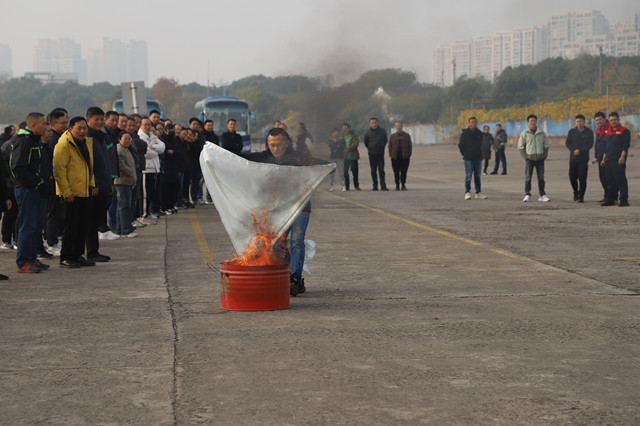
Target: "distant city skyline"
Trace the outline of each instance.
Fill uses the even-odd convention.
[[[579,12],[570,12],[550,16],[546,24],[535,26],[527,26],[481,35],[472,39],[457,40],[450,43],[437,45],[433,50],[432,65],[432,83],[441,86],[450,86],[461,76],[473,77],[481,76],[493,81],[505,68],[535,64],[548,58],[561,57],[571,60],[581,54],[616,56],[631,56],[640,55],[640,10],[634,14],[632,21],[610,24],[603,13],[598,10]]]
[[[552,15],[600,9],[611,23],[630,21],[638,8],[636,0],[621,0],[605,6],[598,0],[583,0],[578,4],[568,0],[539,0],[533,4],[506,0],[488,0],[481,4],[474,0],[459,0],[454,5],[408,0],[383,0],[373,3],[363,0],[342,1],[334,0],[312,1],[274,0],[267,2],[252,0],[194,0],[177,4],[172,0],[157,0],[151,3],[114,0],[97,9],[79,0],[67,0],[55,6],[44,0],[32,0],[27,7],[40,12],[29,14],[29,31],[24,28],[25,3],[18,0],[5,0],[0,7],[4,17],[0,44],[10,45],[13,77],[33,70],[33,49],[40,39],[70,39],[81,45],[81,56],[87,63],[87,73],[105,39],[146,41],[148,50],[148,84],[152,84],[160,77],[175,78],[181,84],[191,83],[223,85],[244,77],[257,74],[269,76],[300,74],[322,77],[329,75],[335,84],[351,81],[370,69],[397,68],[415,72],[421,82],[432,82],[432,53],[435,46],[521,27],[543,25]]]

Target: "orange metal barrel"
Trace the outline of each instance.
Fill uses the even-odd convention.
[[[220,268],[221,274],[221,308],[227,310],[253,311],[285,309],[290,307],[289,286],[289,265],[249,266],[230,265],[222,263]]]

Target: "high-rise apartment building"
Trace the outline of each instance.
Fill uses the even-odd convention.
[[[601,12],[594,10],[585,12],[572,12],[551,16],[546,25],[522,27],[481,36],[471,40],[463,40],[436,46],[433,52],[432,82],[437,85],[449,86],[462,75],[475,76],[483,76],[492,80],[506,68],[534,64],[550,57],[574,58],[582,54],[598,55],[602,51],[604,55],[619,56],[640,55],[640,12],[635,14],[633,22],[610,25],[605,17]]]
[[[11,50],[10,46],[4,44],[0,44],[0,78],[10,78],[12,75],[12,61]]]
[[[81,46],[73,40],[67,39],[51,40],[42,38],[34,49],[33,65],[36,72],[61,73],[77,73],[79,84],[87,84],[86,64],[85,60],[81,57]]]
[[[87,59],[90,79],[90,83],[107,81],[112,84],[118,85],[122,82],[131,81],[143,81],[148,85],[148,63],[147,46],[146,41],[140,41],[132,40],[126,43],[118,39],[103,38],[103,47],[100,49],[90,49],[87,53]]]

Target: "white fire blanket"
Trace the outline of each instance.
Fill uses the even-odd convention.
[[[279,237],[288,229],[309,200],[315,190],[329,173],[336,169],[336,164],[309,166],[287,166],[249,161],[226,150],[212,143],[206,143],[200,156],[200,162],[206,185],[211,195],[224,227],[228,234],[237,253],[243,253],[254,234],[252,227],[253,218],[251,214],[267,210],[274,234]]]

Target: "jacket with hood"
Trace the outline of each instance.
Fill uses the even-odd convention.
[[[20,129],[16,135],[14,135],[10,141],[11,145],[11,151],[9,160],[10,170],[14,180],[14,188],[23,188],[36,189],[45,182],[40,175],[40,164],[42,157],[40,136],[33,133],[27,129]]]
[[[494,145],[493,147],[495,151],[502,150],[500,149],[504,150],[506,147],[508,140],[507,134],[505,130],[502,127],[496,134],[494,140]]]
[[[92,138],[93,142],[93,160],[94,164],[93,169],[96,186],[99,190],[100,193],[110,193],[112,190],[112,178],[111,167],[109,159],[109,154],[107,146],[107,134],[101,130],[96,130],[89,127],[88,130],[87,136]],[[111,142],[109,137],[108,142]]]
[[[140,140],[144,141],[147,145],[147,150],[145,156],[146,161],[143,173],[158,173],[161,171],[160,156],[165,150],[165,144],[161,141],[152,133],[148,135],[140,129],[138,133]]]
[[[119,163],[120,176],[114,179],[114,185],[123,185],[134,186],[137,182],[137,174],[135,166],[134,156],[130,149],[118,143],[117,148]]]
[[[73,137],[69,130],[63,133],[54,149],[53,166],[53,173],[56,183],[56,194],[65,198],[71,195],[75,197],[90,197],[92,189],[96,187],[93,172],[93,141],[89,136],[83,141],[76,141]]]
[[[538,161],[545,160],[548,154],[549,146],[546,135],[539,126],[537,127],[535,133],[531,131],[531,129],[527,127],[521,134],[518,141],[518,148],[523,158],[530,161]]]

